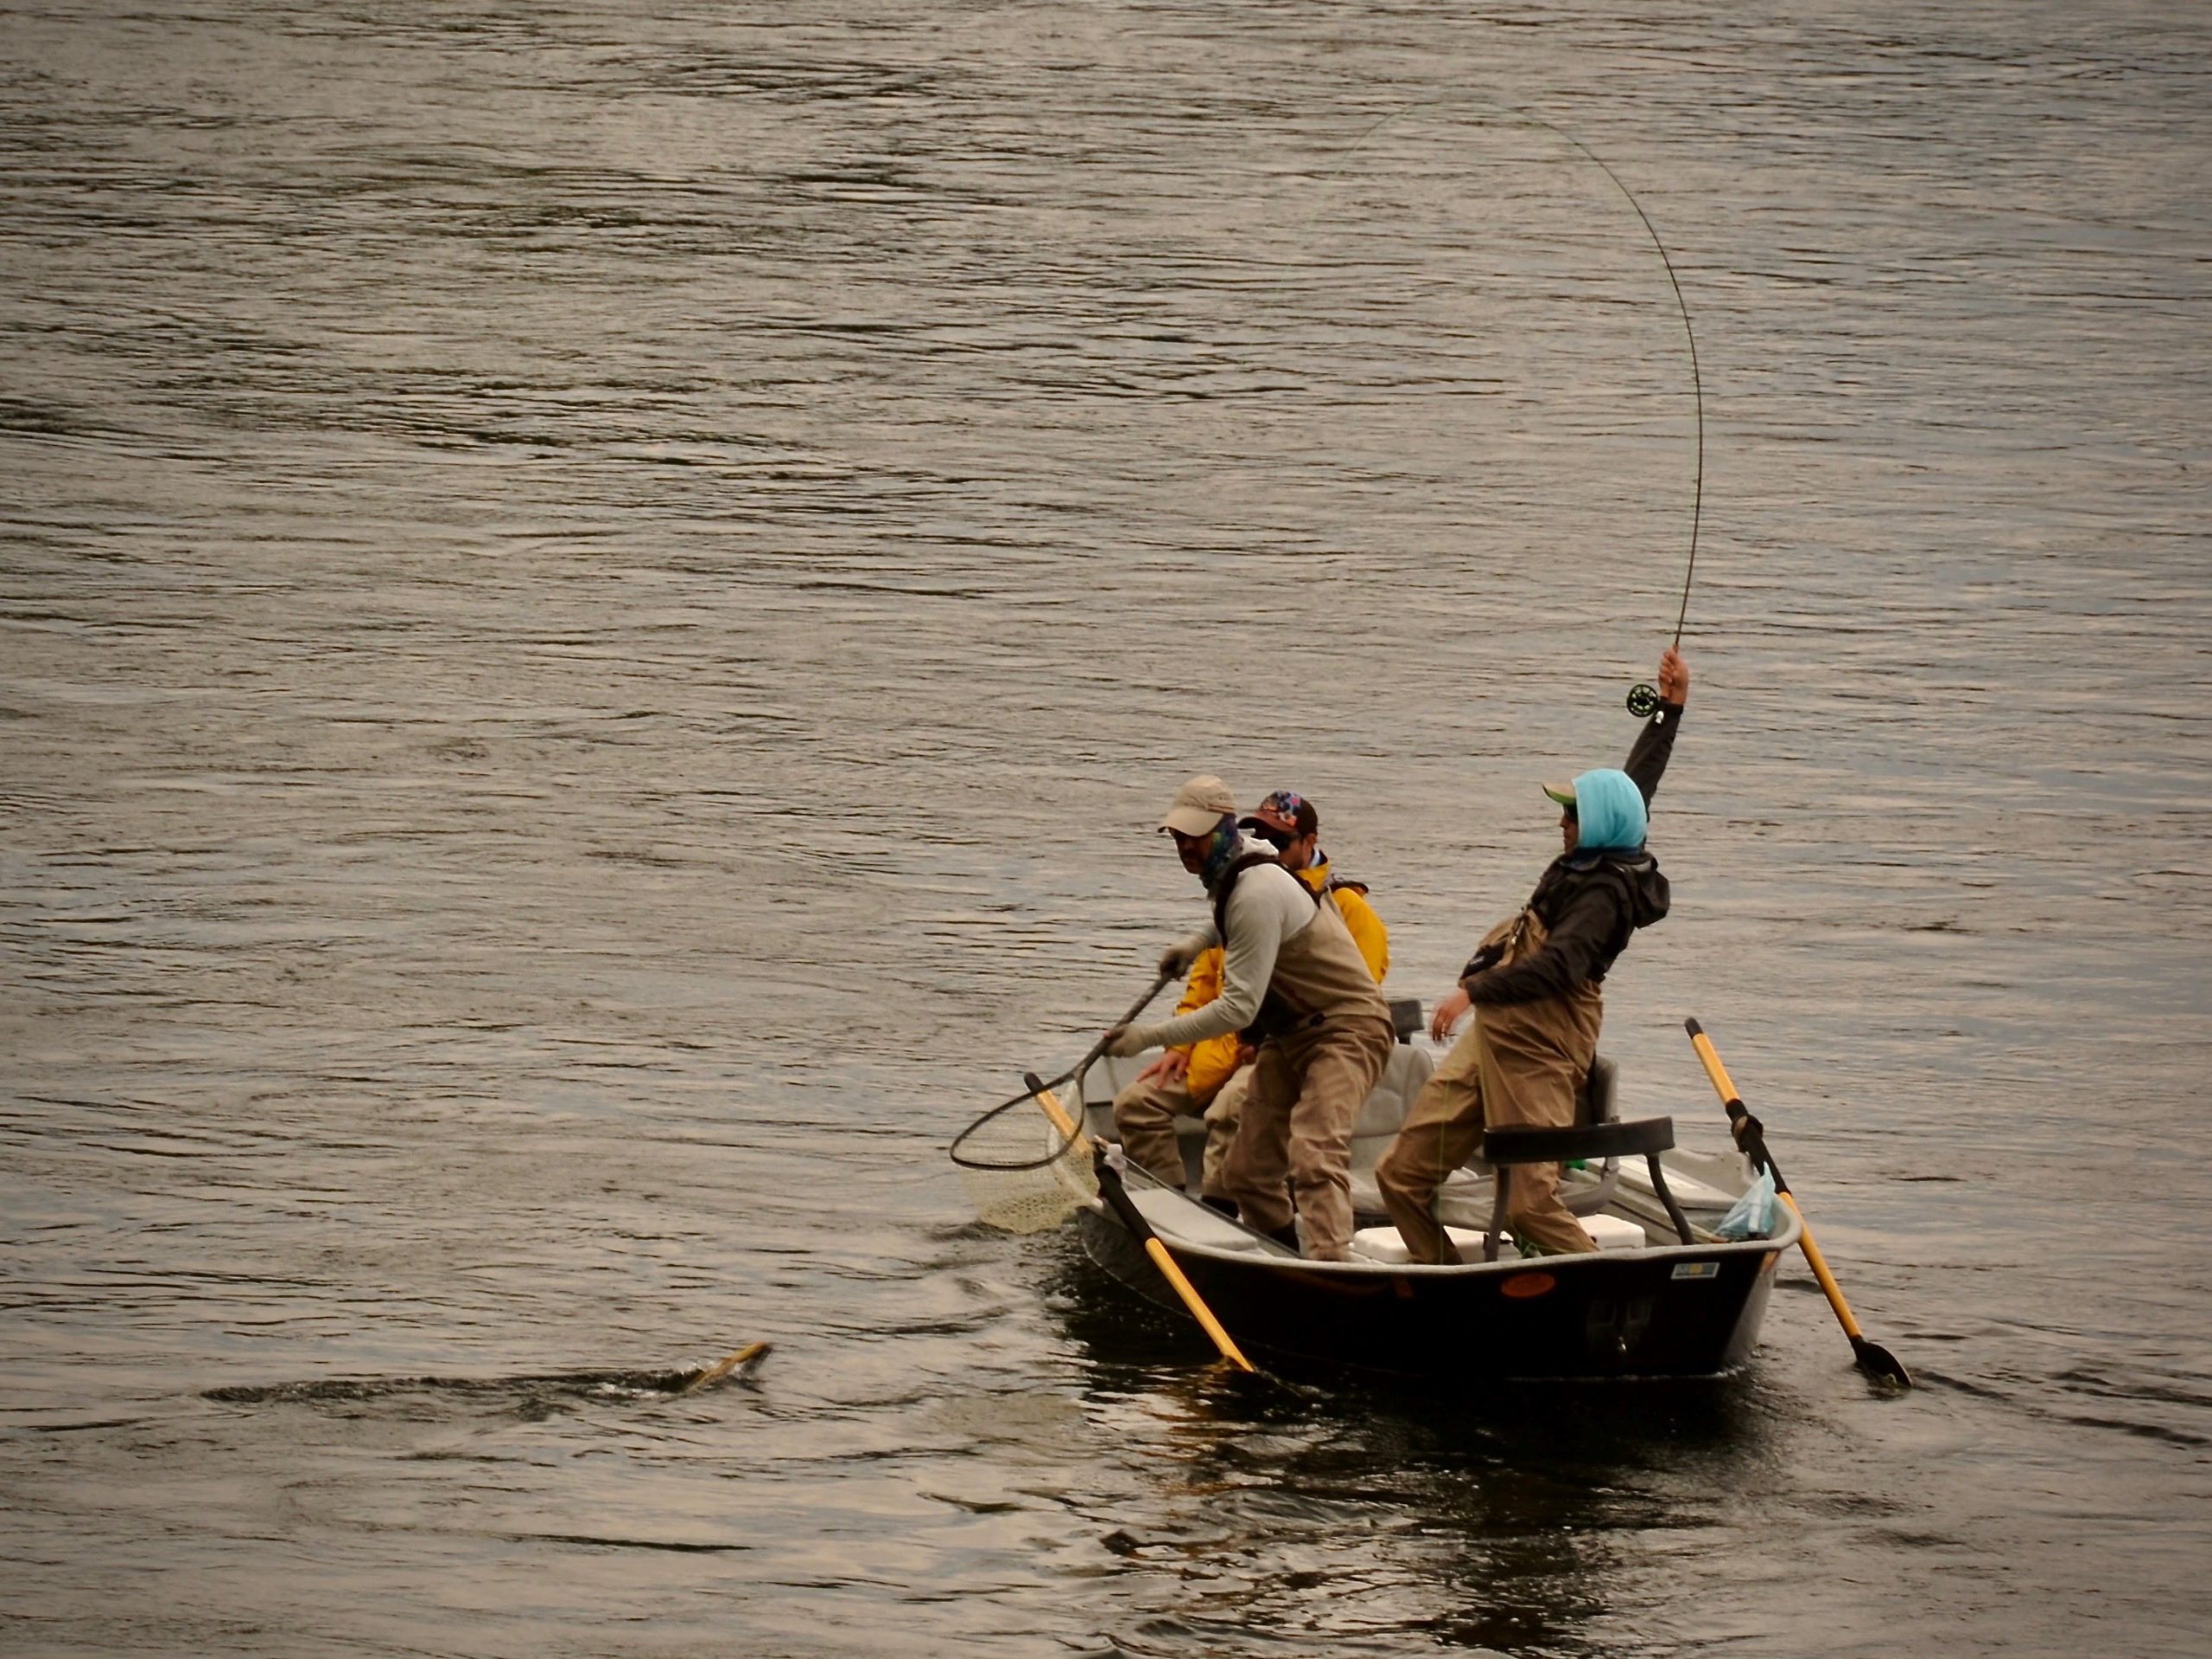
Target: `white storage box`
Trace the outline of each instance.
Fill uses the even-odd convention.
[[[1631,1221],[1603,1214],[1577,1217],[1581,1228],[1597,1244],[1600,1249],[1639,1249],[1647,1247],[1647,1238],[1643,1228]]]
[[[1581,1227],[1600,1249],[1641,1249],[1648,1246],[1645,1230],[1632,1221],[1605,1215],[1577,1217]],[[1390,1265],[1407,1264],[1410,1255],[1395,1227],[1385,1225],[1360,1230],[1352,1236],[1351,1247],[1355,1258]],[[1481,1262],[1484,1234],[1481,1230],[1446,1227],[1446,1232],[1465,1262]],[[1500,1239],[1499,1261],[1520,1260],[1514,1242],[1508,1236]]]
[[[1395,1226],[1383,1225],[1357,1230],[1351,1240],[1354,1258],[1392,1265],[1408,1264],[1411,1257]],[[1483,1231],[1446,1227],[1445,1231],[1465,1262],[1478,1262],[1483,1259],[1484,1235]],[[1499,1255],[1500,1261],[1518,1260],[1518,1251],[1510,1237],[1500,1239]]]

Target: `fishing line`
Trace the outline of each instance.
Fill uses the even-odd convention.
[[[1662,262],[1676,302],[1688,346],[1695,416],[1695,455],[1693,505],[1686,572],[1672,644],[1677,649],[1686,624],[1688,605],[1694,581],[1700,526],[1705,450],[1705,427],[1700,368],[1691,318],[1676,270],[1667,248],[1637,196],[1603,157],[1573,134],[1534,112],[1493,105],[1467,93],[1433,99],[1395,112],[1372,124],[1347,149],[1334,171],[1341,175],[1370,139],[1392,124],[1430,110],[1455,105],[1478,105],[1478,112],[1540,128],[1572,147],[1599,169],[1635,213]],[[1662,703],[1656,690],[1647,683],[1637,683],[1626,696],[1629,712],[1643,719],[1656,712]]]
[[[1581,139],[1542,116],[1493,104],[1468,94],[1457,94],[1409,106],[1376,120],[1349,146],[1331,172],[1340,177],[1373,137],[1395,123],[1433,109],[1477,105],[1478,118],[1516,122],[1544,130],[1572,148],[1599,169],[1635,213],[1665,268],[1688,344],[1695,416],[1695,456],[1693,505],[1686,572],[1673,639],[1677,648],[1684,629],[1694,573],[1701,519],[1705,439],[1701,372],[1690,315],[1672,257],[1640,200],[1611,166]],[[969,1146],[981,1131],[1038,1096],[1043,1090],[1033,1086],[983,1112],[955,1137],[948,1150],[952,1161],[965,1170],[1012,1173],[1044,1169],[1066,1159],[1081,1136],[1080,1129],[1056,1136],[1057,1145],[1039,1157],[1008,1158],[978,1155]],[[1660,708],[1661,697],[1651,685],[1639,682],[1627,693],[1626,708],[1641,719]],[[1103,1039],[1074,1066],[1042,1087],[1055,1088],[1079,1079],[1105,1048]],[[1123,1023],[1134,1020],[1168,982],[1162,976],[1124,1017]]]

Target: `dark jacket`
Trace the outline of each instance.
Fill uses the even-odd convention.
[[[1560,995],[1582,984],[1601,982],[1636,930],[1663,919],[1669,907],[1669,883],[1647,850],[1577,852],[1565,854],[1547,868],[1528,904],[1547,928],[1546,942],[1534,955],[1499,968],[1491,952],[1480,952],[1463,969],[1462,983],[1475,1005],[1517,1004]],[[1649,806],[1668,763],[1683,710],[1679,704],[1666,703],[1648,720],[1624,766]]]

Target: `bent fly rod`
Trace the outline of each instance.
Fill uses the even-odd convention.
[[[1701,378],[1694,330],[1679,279],[1668,251],[1637,197],[1605,160],[1577,137],[1540,117],[1524,116],[1573,147],[1602,171],[1637,214],[1662,260],[1675,298],[1688,346],[1695,413],[1695,458],[1693,507],[1686,572],[1671,647],[1678,649],[1686,621],[1688,604],[1694,580],[1701,514],[1705,425],[1703,416]],[[1641,682],[1632,686],[1625,699],[1627,709],[1640,719],[1656,713],[1662,704],[1658,691],[1649,683]]]
[[[1637,198],[1603,160],[1572,136],[1560,131],[1560,136],[1590,158],[1619,189],[1643,225],[1665,267],[1677,304],[1688,349],[1695,415],[1695,457],[1693,511],[1685,577],[1671,648],[1678,649],[1686,621],[1688,604],[1694,580],[1701,512],[1704,440],[1701,379],[1694,335],[1685,299],[1671,257]],[[1646,718],[1658,710],[1662,701],[1654,686],[1641,681],[1631,687],[1625,699],[1627,709],[1637,718]]]
[[[1471,95],[1459,94],[1433,100],[1394,112],[1368,128],[1351,147],[1336,169],[1341,171],[1374,135],[1392,123],[1424,110],[1457,103],[1477,103],[1507,118],[1542,129],[1568,145],[1598,168],[1633,210],[1662,261],[1675,299],[1688,350],[1695,419],[1695,450],[1693,505],[1686,571],[1672,644],[1677,649],[1686,624],[1688,603],[1694,582],[1701,516],[1705,441],[1701,375],[1694,330],[1678,275],[1668,250],[1637,196],[1605,159],[1577,137],[1547,118],[1529,111],[1494,105]],[[1630,688],[1625,698],[1627,709],[1638,718],[1647,718],[1661,707],[1660,695],[1651,684],[1640,682]]]

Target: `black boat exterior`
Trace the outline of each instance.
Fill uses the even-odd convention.
[[[1795,1243],[1796,1218],[1785,1212],[1786,1230],[1773,1238],[1637,1251],[1609,1251],[1449,1268],[1310,1262],[1283,1255],[1198,1249],[1163,1237],[1176,1262],[1242,1346],[1402,1376],[1526,1378],[1711,1377],[1728,1375],[1748,1362],[1760,1328],[1780,1254]],[[1109,1212],[1090,1207],[1077,1212],[1080,1234],[1089,1255],[1116,1278],[1165,1305],[1176,1300],[1137,1242]]]

